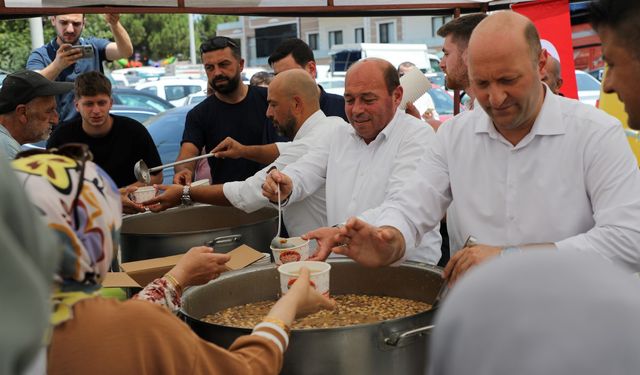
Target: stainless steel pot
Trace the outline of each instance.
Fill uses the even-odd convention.
[[[269,245],[277,229],[277,211],[269,208],[262,209],[249,214],[233,207],[226,207],[206,205],[194,205],[196,206],[174,208],[160,213],[146,213],[124,217],[121,232],[121,261],[125,262],[167,256],[183,253],[193,246],[200,246],[211,240],[216,252],[225,253],[243,244],[248,245],[257,250],[264,252],[270,252]]]
[[[428,331],[435,312],[432,310],[403,318],[372,324],[324,329],[294,330],[291,335],[289,348],[285,354],[282,374],[323,374],[340,375],[377,374],[425,374],[428,361]],[[264,300],[279,298],[279,278],[276,267],[272,266],[250,267],[243,270],[228,273],[208,284],[188,290],[183,297],[183,305],[181,313],[186,321],[200,337],[227,348],[239,336],[249,334],[251,330],[217,325],[200,321],[205,315],[233,306]],[[397,267],[365,268],[349,260],[332,260],[330,288],[333,295],[351,293],[392,296],[412,299],[432,303],[442,283],[440,268],[416,263],[408,263]]]

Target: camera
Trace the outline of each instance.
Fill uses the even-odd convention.
[[[82,53],[81,59],[82,58],[92,58],[94,55],[94,49],[92,45],[75,45],[70,47],[73,49],[81,49]]]

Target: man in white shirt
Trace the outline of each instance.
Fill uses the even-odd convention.
[[[473,32],[468,51],[471,85],[481,107],[458,116],[438,130],[436,141],[414,175],[405,181],[403,188],[394,191],[379,209],[380,215],[369,223],[351,218],[334,239],[334,244],[347,243],[346,247],[335,247],[334,251],[357,259],[376,257],[393,261],[402,257],[405,246],[410,247],[421,234],[433,228],[451,202],[455,201],[455,209],[448,212],[447,220],[453,250],[460,248],[467,236],[474,236],[480,245],[467,247],[454,253],[443,275],[452,283],[471,267],[498,255],[538,247],[593,252],[638,271],[639,267],[640,173],[619,121],[601,111],[577,101],[554,95],[540,80],[546,58],[534,26],[527,18],[512,12],[499,12],[482,21]]]
[[[261,195],[261,186],[268,170],[274,167],[281,169],[303,156],[321,139],[326,137],[335,127],[348,126],[340,117],[326,117],[319,107],[319,93],[315,81],[303,69],[293,69],[277,75],[269,86],[267,99],[268,103],[267,115],[272,121],[278,132],[292,140],[273,163],[245,180],[222,184],[191,187],[178,185],[164,186],[158,185],[159,189],[167,190],[161,195],[143,204],[153,211],[160,211],[181,204],[181,197],[185,200],[227,206],[232,205],[246,212],[252,212],[269,205],[268,200]],[[316,228],[327,225],[324,186],[305,199],[288,206],[283,219],[290,236],[298,236]]]
[[[375,213],[373,209],[384,201],[387,193],[401,186],[415,169],[424,153],[429,149],[434,137],[434,131],[419,119],[397,110],[403,95],[396,69],[385,60],[372,58],[359,61],[348,70],[345,81],[345,109],[352,127],[336,127],[328,138],[318,139],[318,144],[306,155],[297,162],[289,165],[282,172],[272,171],[268,176],[263,187],[263,194],[273,201],[277,201],[276,187],[279,182],[283,200],[287,197],[289,205],[314,193],[326,183],[327,220],[329,225],[342,224],[349,216],[358,215],[366,218]],[[418,243],[407,252],[405,259],[435,264],[440,257],[441,235],[436,228],[424,235]],[[339,228],[323,228],[309,233],[306,237],[316,239],[320,247],[313,259],[325,259],[330,253],[330,247],[324,246],[327,240],[338,232]]]

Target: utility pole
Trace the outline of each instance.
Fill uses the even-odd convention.
[[[31,49],[37,48],[43,45],[44,43],[43,31],[42,20],[39,16],[34,18],[29,18],[29,23],[31,39]]]
[[[193,14],[188,14],[189,37],[190,45],[190,56],[191,64],[195,65],[197,63],[196,60],[195,34],[194,27],[194,19]]]

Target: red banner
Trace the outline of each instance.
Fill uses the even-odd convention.
[[[561,93],[567,97],[578,99],[573,57],[572,36],[570,18],[570,10],[568,0],[540,0],[527,3],[511,5],[513,10],[528,17],[535,24],[541,39],[545,40],[553,46],[557,52],[560,61],[562,76],[564,82],[560,90]],[[543,40],[543,47],[546,43]]]

